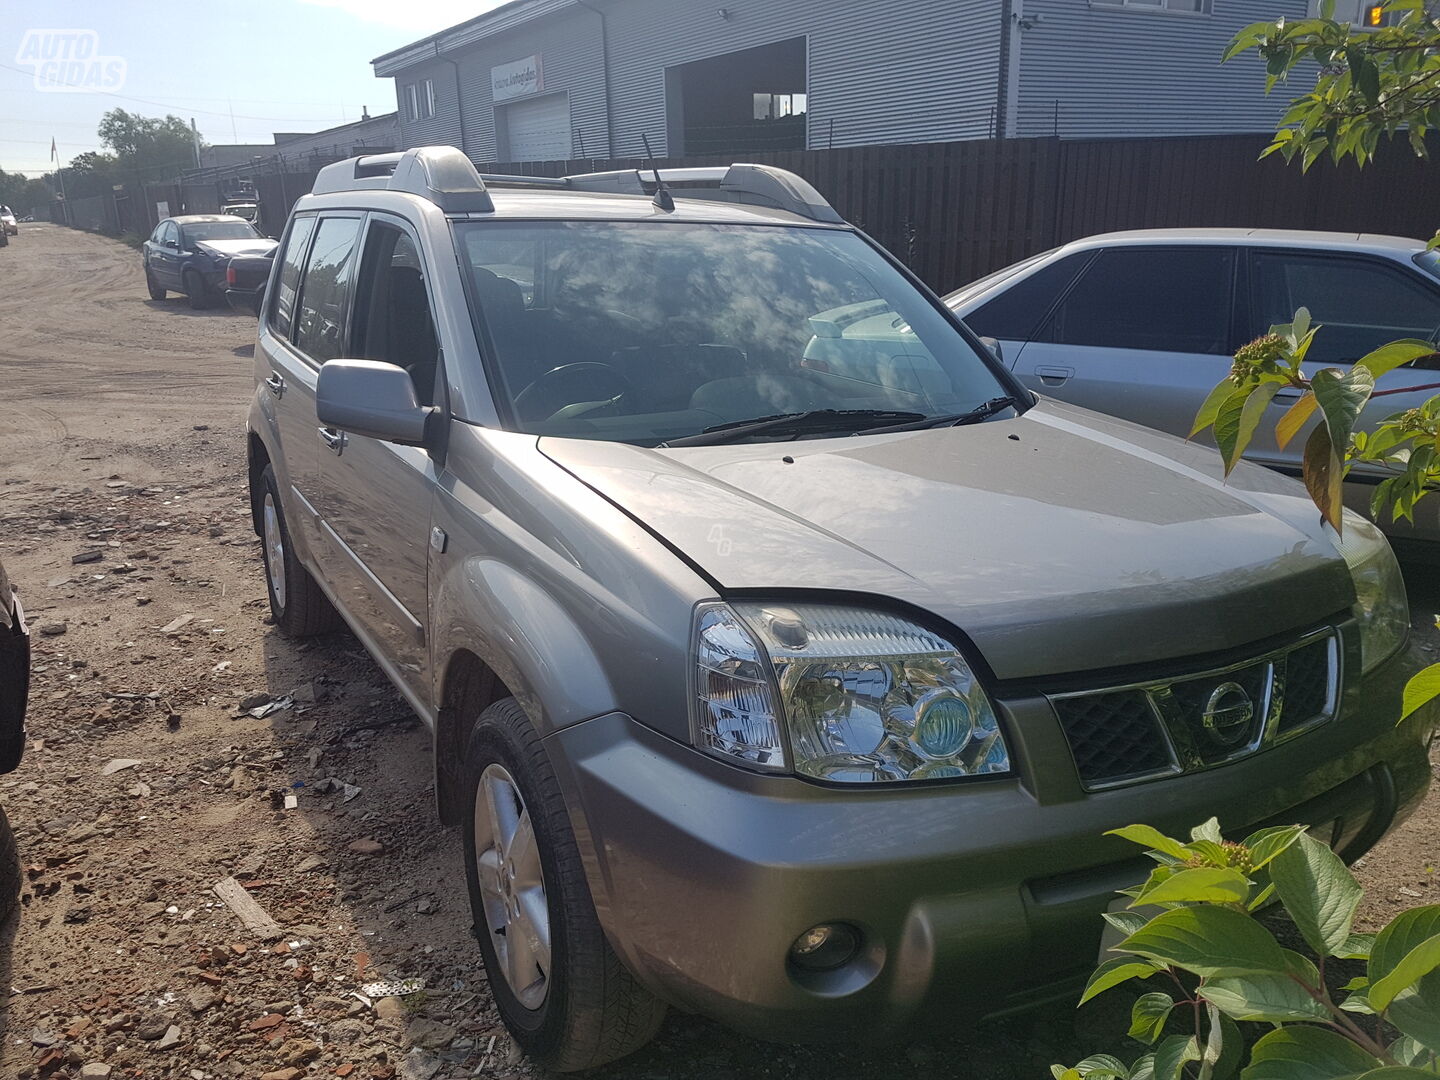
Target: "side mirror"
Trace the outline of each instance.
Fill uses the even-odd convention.
[[[412,379],[404,369],[390,363],[355,359],[339,359],[327,362],[320,369],[316,392],[317,415],[322,425],[359,435],[405,445],[422,445],[426,444],[432,417],[440,415],[436,407],[419,405]]]
[[[1000,342],[995,338],[986,336],[980,338],[980,341],[991,351],[995,358],[1003,364],[1004,360],[1003,349]]]

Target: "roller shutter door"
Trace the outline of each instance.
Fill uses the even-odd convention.
[[[545,95],[524,101],[504,105],[509,148],[509,161],[547,161],[568,160],[571,155],[571,138],[568,94],[561,93]]]

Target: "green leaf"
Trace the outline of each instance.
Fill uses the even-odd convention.
[[[1155,1051],[1153,1074],[1154,1080],[1181,1080],[1186,1062],[1198,1061],[1202,1058],[1196,1039],[1192,1036],[1176,1035],[1166,1038]]]
[[[1403,698],[1402,721],[1413,713],[1440,695],[1440,663],[1423,669],[1410,678],[1405,687]]]
[[[1154,1044],[1163,1033],[1165,1025],[1174,1006],[1174,1000],[1167,993],[1154,992],[1143,995],[1132,1004],[1132,1021],[1128,1035],[1148,1045]]]
[[[1221,830],[1218,818],[1213,817],[1191,829],[1191,841],[1195,842],[1204,840],[1217,844],[1222,843],[1224,839]]]
[[[1440,905],[1431,905],[1402,913],[1378,934],[1370,960],[1369,973],[1373,985],[1394,972],[1416,947],[1440,932]],[[1431,1046],[1440,1047],[1440,972],[1431,972],[1413,986],[1398,993],[1385,1012],[1385,1019],[1403,1033]]]
[[[1105,835],[1114,835],[1130,841],[1143,847],[1155,849],[1182,861],[1187,861],[1190,855],[1181,842],[1166,836],[1153,827],[1141,824],[1108,831]]]
[[[1421,1067],[1429,1065],[1435,1058],[1437,1051],[1432,1051],[1417,1040],[1409,1036],[1403,1036],[1390,1045],[1387,1051],[1390,1057],[1400,1064]]]
[[[1339,959],[1347,959],[1368,960],[1373,950],[1376,934],[1352,933],[1340,951],[1335,954]]]
[[[1312,389],[1329,428],[1332,445],[1338,448],[1347,447],[1359,416],[1374,390],[1375,376],[1368,370],[1357,364],[1346,374],[1329,368],[1316,372],[1311,381]]]
[[[1356,910],[1364,892],[1351,872],[1327,845],[1306,834],[1277,857],[1270,865],[1270,873],[1280,898],[1310,947],[1321,956],[1335,955],[1347,944]]]
[[[1236,869],[1207,868],[1183,869],[1143,891],[1130,906],[1134,907],[1167,903],[1241,903],[1248,897],[1251,886],[1250,880]]]
[[[1425,976],[1440,966],[1440,933],[1417,945],[1387,974],[1373,983],[1369,989],[1368,998],[1372,1008],[1383,1013],[1400,992],[1412,986]]]
[[[1250,1065],[1242,1072],[1242,1080],[1341,1080],[1378,1067],[1382,1062],[1365,1052],[1347,1038],[1325,1029],[1303,1025],[1281,1027],[1265,1035],[1252,1047]]]
[[[1117,949],[1146,957],[1159,964],[1179,967],[1206,978],[1218,978],[1260,972],[1283,972],[1286,966],[1283,952],[1271,934],[1251,918],[1231,908],[1198,906],[1169,910],[1154,918],[1141,930],[1121,942]]]
[[[1149,978],[1161,969],[1157,966],[1134,956],[1118,956],[1103,963],[1092,973],[1078,1004],[1082,1005],[1104,991],[1129,980]]]
[[[1251,868],[1257,870],[1266,865],[1294,843],[1306,832],[1308,827],[1303,825],[1294,825],[1268,828],[1256,832],[1244,841],[1244,846],[1251,850]]]
[[[1409,1078],[1421,1078],[1421,1080],[1432,1080],[1436,1074],[1429,1071],[1402,1065],[1387,1066],[1360,1074],[1355,1080],[1409,1080]]]
[[[1287,975],[1254,974],[1224,979],[1207,980],[1199,993],[1227,1015],[1237,1020],[1270,1022],[1301,1021],[1328,1021],[1329,1012]]]
[[[1148,918],[1143,914],[1132,911],[1106,911],[1102,916],[1108,923],[1123,934],[1128,936],[1138,931],[1148,922]]]
[[[1318,402],[1313,392],[1306,392],[1291,405],[1276,424],[1276,435],[1278,447],[1283,450],[1301,429],[1314,413],[1318,406]]]
[[[1206,839],[1196,839],[1186,846],[1192,857],[1197,857],[1209,863],[1212,867],[1223,868],[1229,865],[1230,853],[1218,842]]]
[[[1188,438],[1193,437],[1214,424],[1221,405],[1236,391],[1236,384],[1227,377],[1211,391],[1198,411]]]
[[[1417,339],[1406,339],[1383,345],[1355,362],[1355,367],[1362,367],[1369,371],[1377,379],[1397,368],[1418,359],[1435,354],[1436,350],[1435,344]]]
[[[1331,442],[1328,426],[1322,424],[1315,428],[1306,443],[1302,464],[1302,478],[1309,494],[1325,520],[1339,533],[1343,531],[1343,466]]]
[[[1262,398],[1260,416],[1279,385],[1274,383],[1244,385],[1233,391],[1222,403],[1216,416],[1213,431],[1214,438],[1222,456],[1227,477],[1233,470],[1250,439],[1245,430],[1247,419],[1254,412],[1250,408],[1250,401],[1268,390],[1268,396]],[[1249,432],[1253,436],[1253,424]]]
[[[1114,1077],[1124,1080],[1130,1076],[1130,1070],[1117,1058],[1111,1055],[1097,1054],[1086,1058],[1074,1066],[1074,1072],[1084,1078],[1094,1078],[1094,1080],[1103,1080]]]

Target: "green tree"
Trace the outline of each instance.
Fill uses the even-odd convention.
[[[146,117],[117,108],[104,113],[98,129],[99,138],[113,153],[120,172],[125,179],[140,182],[169,178],[196,164],[196,137],[187,123],[178,117],[168,115],[163,119]]]

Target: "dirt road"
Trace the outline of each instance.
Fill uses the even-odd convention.
[[[148,301],[136,252],[106,239],[35,224],[0,252],[0,551],[37,629],[30,749],[21,770],[0,780],[0,798],[17,828],[27,878],[22,917],[0,945],[0,986],[12,987],[1,1026],[0,1077],[77,1076],[83,1063],[108,1063],[115,1077],[439,1077],[528,1075],[496,1019],[469,930],[457,835],[438,828],[431,807],[429,737],[348,634],[295,646],[269,627],[257,543],[248,526],[242,424],[252,384],[253,321],[224,311],[192,312],[182,300]],[[656,1045],[602,1073],[611,1077],[1035,1077],[1053,1062],[1121,1046],[1129,1005],[1122,1000],[1076,1013],[1067,1006],[947,1036],[867,1048],[779,1048],[752,1042],[695,1018],[671,1017]],[[1432,868],[1440,858],[1436,800],[1366,861],[1373,913],[1434,897]],[[224,877],[237,879],[284,933],[262,941],[211,890]],[[424,986],[403,1000],[369,984],[409,979]],[[1416,626],[1429,627],[1436,590],[1425,584]]]

